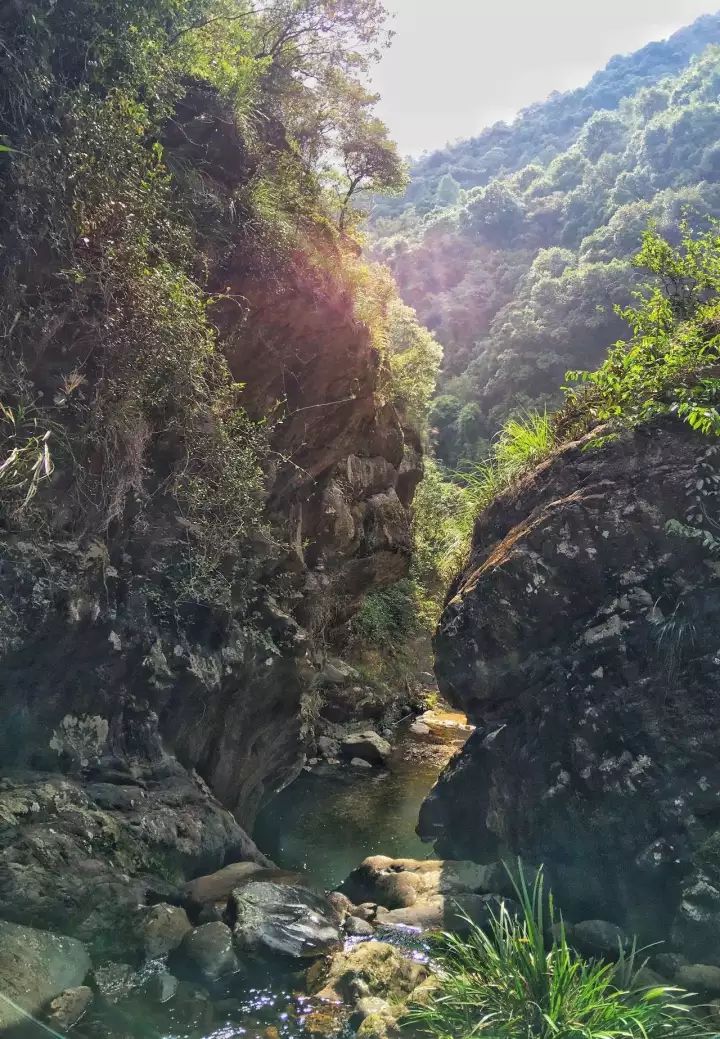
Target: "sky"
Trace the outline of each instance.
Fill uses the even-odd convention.
[[[546,97],[554,90],[567,90],[583,84],[616,53],[630,53],[652,40],[661,39],[705,13],[713,13],[720,9],[720,1],[686,0],[388,0],[386,5],[395,16],[392,23],[396,36],[375,72],[373,84],[382,97],[378,110],[404,154],[416,155],[460,138],[472,136],[498,119],[511,119],[522,107]]]

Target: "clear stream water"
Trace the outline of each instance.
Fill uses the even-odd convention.
[[[431,858],[432,847],[421,842],[415,832],[420,805],[456,746],[419,743],[407,726],[399,732],[387,772],[347,766],[321,765],[303,774],[272,801],[260,816],[254,835],[259,846],[282,868],[303,874],[302,882],[319,889],[334,889],[367,855],[383,853],[393,857]],[[251,1039],[308,1039],[331,1035],[339,1039],[346,1033],[333,1027],[326,1009],[319,1008],[303,995],[305,970],[284,970],[277,964],[259,970],[251,977],[232,977],[207,994],[185,979],[173,999],[161,1005],[152,993],[158,981],[151,976],[162,964],[147,967],[146,985],[114,1007],[95,1004],[70,1033],[78,1039]],[[45,1026],[30,1024],[17,1035],[25,1039],[38,1039],[49,1034]],[[463,722],[460,714],[439,716]]]
[[[283,868],[305,872],[312,884],[333,890],[369,854],[383,854],[393,857],[432,858],[432,846],[422,842],[415,832],[420,807],[450,752],[436,747],[434,753],[424,753],[407,729],[398,738],[388,772],[323,764],[302,775],[277,796],[260,815],[254,833],[255,840],[265,853]]]

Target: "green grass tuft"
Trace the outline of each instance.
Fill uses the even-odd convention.
[[[458,474],[468,491],[476,509],[481,510],[491,503],[496,497],[515,482],[525,472],[549,456],[556,445],[551,417],[544,411],[528,413],[511,419],[505,424],[493,446],[490,458],[483,462],[474,464],[468,471]]]
[[[561,1039],[697,1039],[716,1035],[694,1016],[682,991],[664,986],[642,988],[632,958],[618,966],[582,959],[569,946],[561,923],[553,929],[554,938],[546,938],[556,920],[552,897],[545,899],[541,873],[530,890],[522,875],[515,885],[522,912],[517,918],[503,905],[485,932],[469,922],[469,935],[442,934],[434,943],[440,984],[424,1004],[412,1008],[404,1024],[434,1039]]]

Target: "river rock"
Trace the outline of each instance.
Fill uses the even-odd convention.
[[[676,975],[678,970],[689,962],[685,956],[679,953],[669,952],[661,952],[650,958],[650,965],[654,969],[666,979],[673,979]]]
[[[186,883],[183,889],[184,896],[191,905],[200,906],[210,903],[227,902],[233,890],[256,874],[262,871],[262,867],[256,862],[237,862],[226,866],[214,873],[199,877]]]
[[[675,976],[675,983],[682,988],[693,992],[715,996],[720,995],[720,967],[703,964],[689,964],[680,967]]]
[[[334,1001],[354,1002],[362,991],[361,998],[379,997],[393,1006],[402,1006],[412,993],[428,976],[428,970],[426,966],[405,956],[395,947],[387,943],[370,940],[338,953],[333,957],[328,968],[319,980],[310,980],[311,987],[319,998]]]
[[[568,939],[582,954],[592,957],[600,957],[611,960],[616,960],[629,947],[629,939],[623,930],[611,922],[600,920],[587,920],[578,923],[568,928]]]
[[[16,1009],[4,1000],[0,1000],[0,1032],[25,1022],[27,1017],[21,1012],[37,1017],[45,1005],[66,990],[81,985],[90,967],[90,958],[84,945],[76,940],[48,932],[0,921],[0,992],[22,1009]]]
[[[52,1028],[65,1032],[80,1020],[94,999],[92,989],[87,986],[82,985],[67,989],[51,1001],[46,1014],[46,1021]]]
[[[213,980],[238,971],[238,963],[233,946],[233,931],[223,922],[210,922],[196,927],[186,934],[180,948],[180,953],[185,962],[198,971],[204,978]]]
[[[146,957],[152,959],[166,956],[180,945],[184,936],[193,928],[184,909],[163,902],[152,907],[147,916],[143,928],[143,939]]]
[[[347,935],[353,937],[368,937],[374,935],[374,929],[370,923],[366,920],[357,916],[348,916],[344,924],[344,930]]]
[[[466,933],[469,929],[468,919],[482,928],[487,928],[494,917],[498,916],[502,904],[514,917],[520,914],[520,908],[517,902],[498,895],[481,895],[470,893],[458,893],[452,896],[436,895],[419,899],[411,906],[392,910],[378,909],[377,923],[385,927],[400,926],[432,931],[439,930]]]
[[[412,736],[419,739],[429,738],[431,735],[431,731],[428,725],[417,719],[410,726],[409,731]]]
[[[349,898],[340,891],[332,891],[327,894],[327,900],[335,912],[337,920],[341,923],[347,917],[355,914],[355,908]]]
[[[126,963],[109,962],[95,968],[92,973],[92,978],[95,988],[101,997],[109,1004],[116,1004],[128,996],[138,987],[140,980],[131,965]]]
[[[360,759],[373,765],[381,766],[385,764],[390,755],[392,749],[390,743],[377,733],[371,730],[345,736],[341,741],[340,750],[341,756],[347,759]]]
[[[512,895],[514,891],[510,876],[501,862],[483,866],[473,862],[433,859],[424,860],[394,859],[378,854],[367,858],[342,882],[341,889],[354,903],[375,902],[389,909],[397,909],[413,905],[419,899],[425,899],[438,895],[450,895],[460,893],[503,894]],[[533,872],[524,866],[525,877],[532,878]]]
[[[152,999],[161,1004],[168,1002],[175,996],[178,990],[179,982],[177,977],[165,970],[152,974],[144,985],[144,992]]]
[[[319,736],[317,740],[317,748],[320,756],[330,761],[336,760],[340,754],[340,741],[328,736]]]
[[[356,1002],[354,1018],[360,1018],[360,1022],[356,1030],[355,1034],[366,1039],[387,1039],[390,1031],[397,1024],[398,1009],[393,1010],[388,1001],[376,996],[368,996],[360,999]]]
[[[232,893],[233,930],[236,948],[252,953],[278,955],[295,959],[312,958],[325,955],[342,945],[336,912],[326,897],[299,885],[286,885],[270,882],[252,882]]]
[[[430,738],[432,742],[443,743],[462,743],[473,733],[474,727],[468,724],[463,714],[446,711],[428,710],[416,719],[415,726],[421,726],[427,731],[426,736]]]

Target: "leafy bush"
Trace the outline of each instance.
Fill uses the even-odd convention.
[[[615,343],[602,365],[594,371],[568,371],[566,379],[581,386],[565,388],[566,401],[554,420],[558,434],[567,437],[606,421],[632,425],[657,415],[675,413],[702,433],[720,435],[720,379],[716,368],[720,359],[720,234],[717,227],[694,237],[685,224],[681,243],[675,248],[651,228],[644,233],[642,247],[632,261],[634,266],[650,273],[649,283],[635,294],[637,305],[618,311],[631,327],[632,339]]]
[[[423,1005],[413,1007],[406,1023],[437,1039],[469,1039],[478,1035],[493,1039],[699,1039],[715,1034],[693,1016],[682,992],[665,986],[645,988],[632,963],[610,964],[584,960],[570,948],[562,924],[556,921],[552,898],[545,902],[541,874],[530,891],[521,873],[516,889],[522,912],[517,918],[503,903],[485,931],[468,921],[469,935],[442,934],[434,942],[434,958],[438,968],[439,984]],[[554,923],[551,940],[545,937]]]
[[[390,650],[399,648],[407,638],[417,631],[416,588],[410,580],[404,580],[388,587],[367,595],[352,622],[353,635],[377,647]]]

